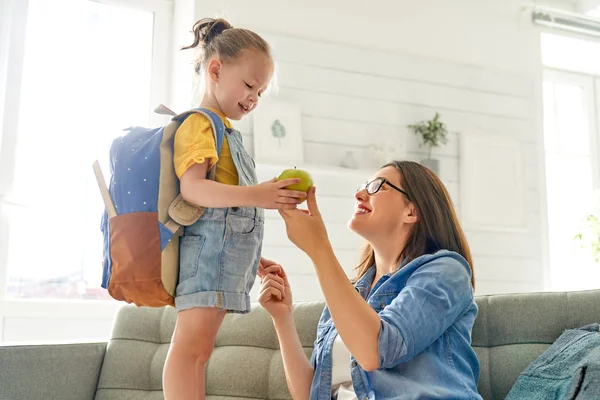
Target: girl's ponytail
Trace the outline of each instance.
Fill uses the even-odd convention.
[[[190,46],[182,47],[182,50],[195,48],[200,45],[205,48],[219,35],[225,30],[233,28],[227,21],[221,18],[217,19],[205,18],[196,22],[193,27],[194,41]]]

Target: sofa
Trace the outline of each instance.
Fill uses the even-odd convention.
[[[50,345],[0,345],[0,400],[151,400],[162,399],[161,375],[174,325],[176,314],[173,308],[151,309],[125,305],[118,311],[111,339],[106,343],[89,343]],[[474,327],[472,341],[480,361],[481,370],[478,388],[484,399],[503,399],[521,372],[568,328],[574,328],[600,321],[600,289],[590,291],[518,294],[481,296],[476,298],[479,314]],[[269,315],[259,306],[254,306],[251,313],[244,315],[231,314],[226,317],[217,339],[215,350],[207,366],[207,398],[224,400],[237,399],[289,399],[277,340]],[[311,353],[318,319],[324,306],[323,302],[308,302],[294,304],[294,313],[301,340],[308,357]]]

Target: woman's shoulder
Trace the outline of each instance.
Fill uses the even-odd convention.
[[[440,270],[440,272],[445,271],[463,272],[470,276],[471,274],[471,269],[467,261],[463,256],[456,252],[448,250],[440,250],[435,253],[423,255],[413,260],[410,264],[414,264],[415,269],[421,270],[424,268],[430,270]]]
[[[411,262],[412,265],[407,265],[410,269],[407,279],[408,286],[430,287],[445,288],[445,290],[455,291],[467,293],[472,293],[471,279],[472,275],[471,269],[465,258],[456,252],[446,250],[442,250],[433,254],[429,254],[419,257]]]

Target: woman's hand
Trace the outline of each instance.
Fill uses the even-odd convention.
[[[261,305],[271,316],[275,320],[291,315],[293,303],[291,289],[287,277],[283,268],[279,265],[269,260],[262,259],[259,266],[258,275],[261,280],[261,284],[258,301]]]
[[[317,205],[315,192],[317,188],[313,187],[309,190],[307,200],[308,210],[301,210],[297,209],[291,210],[280,210],[279,212],[285,221],[287,234],[288,238],[299,248],[312,258],[317,253],[325,247],[330,246],[326,228]]]

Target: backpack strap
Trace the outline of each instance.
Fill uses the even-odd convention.
[[[171,204],[168,211],[170,219],[175,222],[169,229],[174,232],[174,228],[178,225],[185,226],[190,226],[200,218],[204,211],[205,207],[200,207],[189,203],[179,194]],[[196,108],[174,116],[173,120],[181,123],[189,116],[194,113],[202,114],[210,121],[215,140],[217,155],[220,156],[221,150],[223,145],[225,133],[225,126],[220,116],[212,111],[205,108]],[[216,168],[217,162],[207,173],[207,179],[215,180]]]
[[[109,219],[110,219],[118,215],[117,214],[116,209],[112,200],[103,175],[99,162],[96,160],[93,164],[93,168],[95,175],[101,194],[102,198],[104,202],[106,211]]]

